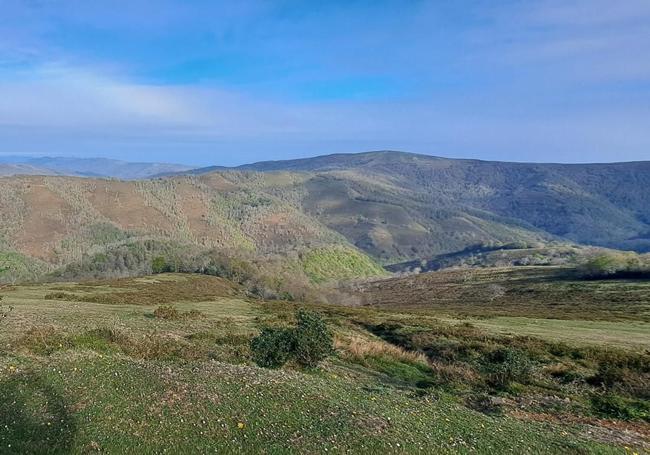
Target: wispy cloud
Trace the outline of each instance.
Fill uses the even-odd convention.
[[[55,2],[5,0],[0,18],[0,140],[6,153],[32,152],[90,154],[181,153],[186,160],[232,164],[250,160],[373,148],[403,148],[426,153],[496,159],[570,161],[650,159],[650,60],[642,57],[650,54],[650,3],[644,0],[556,0],[492,2],[377,2],[310,2],[134,0],[117,9],[114,2],[70,0]]]
[[[650,2],[643,0],[626,0],[615,2],[604,0],[546,0],[535,2],[518,2],[511,8],[500,8],[491,11],[490,26],[476,30],[476,39],[485,41],[486,46],[477,46],[478,50],[494,60],[538,71],[541,77],[554,79],[561,82],[618,82],[637,81],[650,82],[650,62],[642,55],[650,55]]]

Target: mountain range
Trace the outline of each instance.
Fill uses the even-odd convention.
[[[160,174],[187,171],[193,167],[179,164],[140,162],[132,162],[102,158],[47,157],[16,156],[0,156],[0,176],[17,175],[56,175],[128,179],[126,180],[149,178]]]
[[[535,164],[460,160],[397,152],[372,152],[258,163],[233,168],[214,168],[163,170],[156,178],[127,181],[61,176],[17,176],[0,178],[0,250],[51,266],[62,266],[123,243],[146,239],[163,239],[203,248],[244,250],[260,256],[340,250],[386,265],[429,258],[486,245],[517,244],[536,247],[551,243],[583,244],[638,251],[650,251],[650,162],[599,164]],[[133,168],[120,164],[129,179],[158,170],[161,165],[134,164]],[[51,169],[51,163],[40,161],[35,163]]]
[[[516,237],[523,241],[549,238],[585,244],[641,251],[650,250],[650,161],[603,164],[533,164],[451,159],[389,151],[354,154],[340,154],[295,160],[262,162],[241,166],[236,169],[263,172],[283,171],[309,173],[311,177],[306,187],[309,197],[303,198],[303,209],[377,256],[387,258],[413,256],[409,245],[421,245],[431,254],[455,252],[472,242],[501,241]],[[390,245],[381,238],[412,238]],[[192,170],[193,174],[211,172],[211,168]]]

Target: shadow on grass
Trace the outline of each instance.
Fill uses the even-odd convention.
[[[68,453],[74,440],[76,426],[61,396],[54,387],[35,374],[18,374],[0,383],[0,453]]]

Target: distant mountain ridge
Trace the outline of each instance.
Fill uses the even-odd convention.
[[[71,176],[116,178],[129,180],[150,178],[159,174],[189,171],[193,167],[185,165],[165,163],[145,162],[132,162],[102,158],[47,157],[4,156],[0,156],[0,175],[64,175]]]
[[[0,163],[0,177],[19,175],[58,175],[58,173],[52,170],[38,167],[27,164]]]
[[[437,226],[428,232],[443,239],[459,227],[457,222],[470,215],[489,220],[496,217],[542,235],[573,242],[640,251],[650,251],[650,161],[603,164],[552,164],[516,163],[444,158],[400,152],[383,151],[354,154],[338,154],[295,160],[262,162],[241,166],[236,169],[263,172],[287,171],[316,173],[309,186],[313,189],[306,208],[338,232],[347,232],[353,243],[362,244],[368,241],[366,233],[350,231],[351,219],[341,220],[341,208],[353,203],[356,216],[370,215],[366,232],[376,232],[375,238],[404,234],[404,225],[389,230],[390,220],[372,219],[372,212],[391,206],[412,213],[411,226],[434,221]],[[442,242],[455,246],[451,249],[442,248],[437,254],[457,251],[471,244],[468,238],[456,243],[450,238]],[[317,201],[319,191],[329,191],[330,207],[325,207]],[[488,240],[493,235],[477,233],[476,243]],[[340,194],[342,198],[335,206],[331,202],[332,194]],[[371,184],[373,188],[360,189],[359,181]],[[401,249],[397,256],[409,256]],[[381,256],[381,250],[374,248],[375,254]],[[415,228],[406,236],[415,235]],[[365,200],[365,204],[354,203]],[[430,235],[424,243],[431,241]]]
[[[538,164],[459,160],[396,152],[371,152],[351,155],[334,155],[298,160],[256,163],[233,169],[216,167],[188,171],[171,177],[127,181],[63,176],[21,176],[0,178],[0,263],[4,254],[18,262],[17,256],[59,267],[128,243],[155,239],[206,248],[241,251],[257,257],[286,256],[289,264],[317,262],[315,269],[337,262],[340,250],[349,258],[360,255],[385,265],[420,261],[484,246],[517,245],[541,248],[549,244],[579,244],[650,252],[650,162],[603,164]]]

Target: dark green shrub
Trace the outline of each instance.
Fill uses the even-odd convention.
[[[49,293],[44,296],[45,301],[46,300],[69,300],[70,297],[75,297],[71,294],[70,294],[60,291],[56,291],[58,292]]]
[[[532,370],[532,362],[524,352],[513,349],[502,348],[491,352],[484,358],[484,370],[486,374],[488,383],[497,388],[506,388],[513,382],[526,383],[530,378]]]
[[[255,337],[251,342],[251,350],[253,354],[253,360],[260,366],[270,368],[277,368],[283,365],[292,357],[300,366],[312,368],[334,352],[333,336],[319,314],[301,309],[296,315],[297,324],[295,328],[288,329],[264,328],[259,336]]]
[[[317,313],[305,310],[301,310],[296,314],[297,322],[297,326],[294,332],[294,353],[296,361],[301,365],[305,367],[313,367],[317,366],[319,362],[323,360],[334,352],[333,340],[333,336],[327,327],[321,316]]]
[[[650,405],[647,401],[628,399],[612,394],[596,394],[591,397],[591,404],[592,408],[598,415],[609,418],[613,418],[625,420],[639,420],[650,421]]]
[[[609,390],[613,390],[624,393],[624,394],[646,399],[650,397],[650,376],[644,365],[634,363],[631,358],[629,362],[603,361],[600,363],[596,374],[588,379],[589,383],[596,386],[601,386]]]
[[[257,365],[267,368],[278,368],[282,366],[291,358],[294,348],[294,331],[290,329],[264,328],[260,334],[251,340],[251,348],[253,359]]]
[[[576,370],[575,365],[571,364],[566,364],[558,364],[551,366],[546,369],[549,375],[562,383],[566,384],[583,379],[583,376]]]
[[[171,320],[194,319],[199,319],[205,317],[203,313],[199,311],[194,309],[187,312],[181,312],[171,305],[162,305],[155,309],[153,314],[155,318],[162,319]]]

